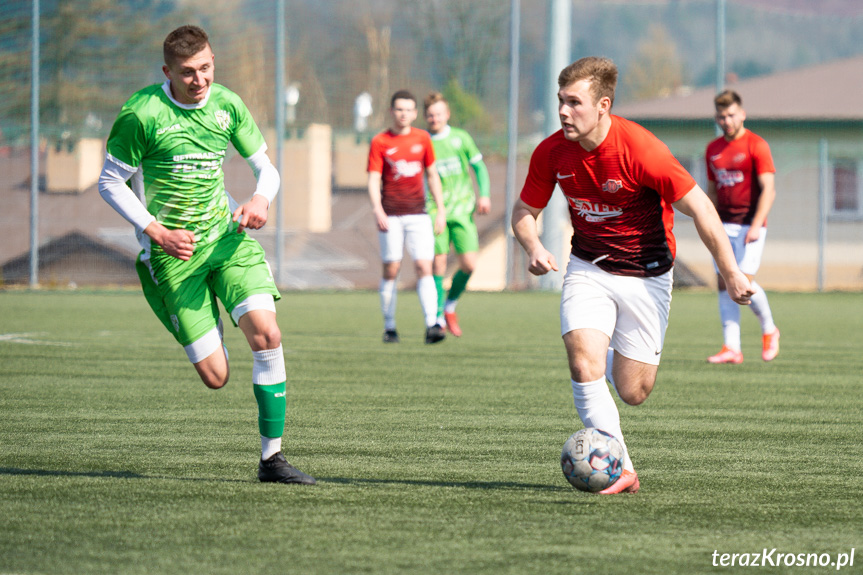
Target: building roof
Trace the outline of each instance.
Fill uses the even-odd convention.
[[[832,61],[827,63],[739,81],[726,85],[741,95],[748,119],[761,119],[807,121],[863,120],[863,55],[852,58]],[[634,120],[712,120],[714,112],[713,103],[715,87],[699,88],[685,95],[675,95],[665,98],[632,102],[619,102],[614,109],[615,114]]]

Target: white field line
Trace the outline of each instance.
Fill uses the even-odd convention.
[[[69,342],[42,341],[31,338],[48,335],[47,332],[33,332],[29,333],[18,333],[0,334],[0,343],[14,343],[35,345],[56,346],[73,346],[77,344]]]

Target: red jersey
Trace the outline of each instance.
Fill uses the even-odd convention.
[[[764,139],[748,130],[741,137],[729,142],[722,136],[709,143],[706,149],[707,174],[709,181],[715,182],[717,198],[717,210],[722,222],[751,225],[762,190],[758,178],[759,174],[775,172],[772,156],[768,144]]]
[[[373,138],[370,146],[367,171],[382,173],[381,196],[383,210],[388,215],[404,215],[425,213],[426,198],[424,182],[424,173],[426,168],[435,162],[432,142],[428,132],[412,127],[408,135],[395,135],[388,130],[380,133]]]
[[[561,130],[541,142],[532,155],[528,175],[520,198],[533,208],[545,208],[557,183],[560,187],[568,203],[573,228],[572,253],[582,259],[594,262],[605,271],[617,275],[647,277],[662,275],[672,267],[676,251],[675,239],[672,233],[674,212],[671,205],[695,187],[696,183],[659,139],[640,125],[617,116],[612,116],[611,128],[605,140],[594,150],[588,152],[577,142],[567,141]]]

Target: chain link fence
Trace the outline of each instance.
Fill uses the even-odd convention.
[[[233,0],[42,0],[39,6],[40,26],[38,161],[38,279],[41,286],[135,285],[136,242],[131,227],[100,199],[95,185],[104,157],[104,141],[122,104],[137,89],[163,81],[161,45],[166,34],[183,23],[199,24],[209,32],[216,59],[216,80],[241,95],[275,151],[277,134],[284,136],[283,228],[278,235],[270,224],[256,235],[271,255],[280,237],[285,255],[278,282],[287,289],[374,288],[380,271],[375,228],[365,193],[365,158],[369,138],[386,127],[389,95],[407,87],[421,100],[430,90],[442,90],[452,106],[452,123],[471,131],[485,157],[492,178],[492,214],[477,218],[482,247],[473,289],[534,287],[519,258],[510,258],[507,272],[506,173],[509,95],[511,4],[497,0],[326,0],[286,0],[283,26],[286,37],[284,102],[276,102],[276,1]],[[862,289],[863,285],[863,66],[863,7],[855,0],[729,0],[725,5],[727,80],[744,95],[744,103],[766,101],[750,111],[747,126],[769,139],[777,165],[778,198],[772,214],[762,284],[769,289]],[[713,136],[711,96],[715,90],[717,0],[640,1],[572,0],[571,59],[587,55],[611,56],[622,72],[614,110],[653,129],[704,184],[703,148]],[[31,194],[31,1],[0,3],[0,270],[5,287],[29,283]],[[516,190],[520,190],[531,150],[544,137],[547,95],[557,84],[547,71],[550,0],[520,1],[520,31]],[[693,283],[712,283],[710,269],[684,217],[679,222],[681,270],[690,269]],[[226,188],[239,199],[250,194],[255,183],[247,166],[235,153],[224,161]],[[783,96],[769,80],[796,74],[802,107],[785,110]],[[838,63],[831,84],[807,85],[812,70]],[[278,106],[283,106],[285,126],[275,126]]]

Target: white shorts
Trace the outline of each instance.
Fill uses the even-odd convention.
[[[412,260],[434,260],[434,233],[431,219],[428,214],[411,214],[399,216],[388,216],[388,231],[379,233],[379,240],[382,259],[384,263],[402,261],[405,246]]]
[[[610,339],[610,346],[623,356],[646,364],[655,365],[659,364],[669,317],[671,298],[673,269],[657,277],[637,277],[613,275],[603,270],[596,265],[571,255],[563,282],[560,312],[562,336],[574,330],[590,328],[604,332]]]
[[[745,238],[751,226],[747,225],[728,223],[724,223],[723,226],[729,238],[736,261],[739,267],[743,273],[751,276],[755,275],[760,267],[763,252],[767,233],[767,227],[762,227],[758,240],[749,243],[745,243]],[[714,268],[718,274],[718,268],[714,260]]]

